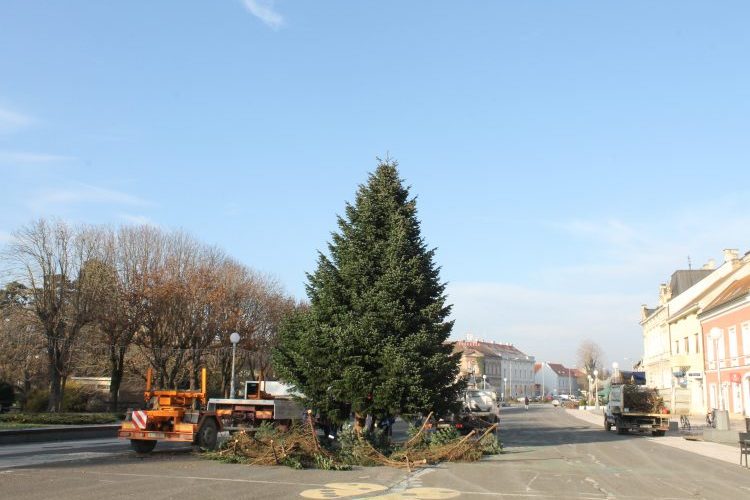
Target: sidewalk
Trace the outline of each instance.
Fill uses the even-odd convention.
[[[665,437],[644,437],[652,442],[662,445],[680,449],[739,466],[739,445],[731,445],[687,439],[670,431]],[[564,409],[567,413],[596,427],[602,428],[603,433],[603,414],[594,410],[582,410]],[[744,431],[744,421],[741,429]]]

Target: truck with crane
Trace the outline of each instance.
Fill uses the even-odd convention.
[[[203,449],[211,450],[217,447],[219,433],[241,431],[254,432],[264,421],[287,427],[303,417],[303,409],[293,398],[284,385],[277,382],[257,381],[247,381],[243,398],[207,398],[206,368],[201,371],[201,389],[197,391],[157,390],[152,389],[152,370],[148,369],[144,397],[146,409],[129,411],[118,432],[118,438],[130,440],[132,448],[138,453],[150,453],[159,441],[191,443]]]

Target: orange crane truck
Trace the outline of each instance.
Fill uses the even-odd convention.
[[[139,453],[150,453],[158,441],[187,442],[209,450],[216,448],[219,432],[226,431],[230,432],[241,431],[253,432],[264,422],[270,422],[286,428],[303,417],[303,409],[289,394],[285,385],[278,382],[246,381],[245,398],[221,399],[217,398],[207,399],[206,382],[206,368],[201,370],[201,391],[152,390],[152,370],[148,370],[144,397],[147,409],[130,411],[117,434],[119,438],[130,439],[132,448]],[[200,409],[194,409],[199,403]]]
[[[132,448],[139,453],[150,453],[158,441],[185,442],[194,444],[206,449],[214,449],[217,444],[218,434],[222,429],[221,422],[214,412],[203,411],[194,407],[199,403],[201,408],[205,408],[207,403],[206,378],[206,368],[201,371],[201,391],[152,390],[152,369],[148,370],[144,397],[147,409],[130,411],[118,432],[118,438],[130,439]]]

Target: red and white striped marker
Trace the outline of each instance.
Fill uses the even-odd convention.
[[[139,429],[144,430],[147,424],[147,415],[146,411],[138,410],[132,411],[131,417],[132,421]]]

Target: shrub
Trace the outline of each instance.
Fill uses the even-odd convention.
[[[47,409],[49,400],[49,390],[45,389],[34,389],[28,395],[23,409],[27,412],[42,412]]]
[[[430,446],[432,447],[441,446],[457,439],[460,438],[460,434],[453,426],[445,428],[439,429],[433,433],[430,439]]]
[[[0,415],[0,422],[7,422],[27,424],[66,425],[87,425],[113,423],[118,420],[118,416],[110,413],[13,413]]]
[[[4,381],[0,381],[0,408],[10,406],[14,403],[15,399],[15,391],[14,386]]]

